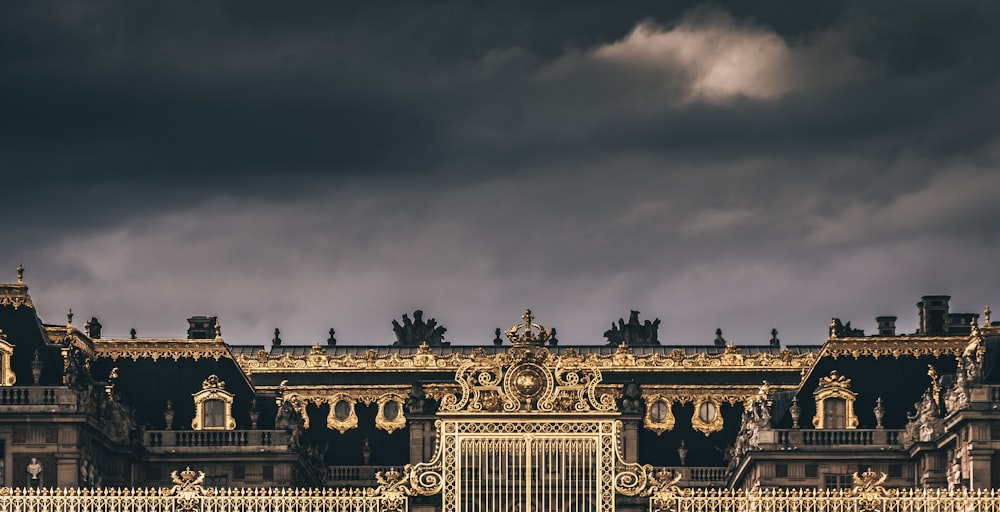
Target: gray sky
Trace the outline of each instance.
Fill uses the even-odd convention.
[[[717,326],[736,343],[765,343],[775,325],[784,344],[821,344],[832,315],[872,332],[877,314],[898,315],[901,333],[916,329],[916,302],[922,294],[952,294],[953,311],[977,312],[997,298],[1000,77],[1000,4],[994,1],[664,2],[365,2],[172,1],[151,5],[130,0],[36,1],[0,5],[0,189],[6,202],[0,262],[11,282],[19,260],[44,321],[61,323],[69,306],[82,321],[96,314],[109,335],[184,336],[188,315],[218,315],[230,344],[268,343],[276,326],[287,344],[321,343],[332,326],[343,344],[391,343],[391,320],[419,308],[448,328],[446,339],[458,344],[489,343],[494,329],[515,323],[526,306],[535,309],[540,323],[558,328],[561,343],[603,343],[602,332],[632,308],[661,319],[660,340],[669,344],[711,344]]]

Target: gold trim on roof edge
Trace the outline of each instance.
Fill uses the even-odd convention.
[[[262,350],[252,356],[240,354],[233,357],[247,374],[270,372],[359,371],[397,371],[403,369],[411,371],[454,371],[470,361],[491,359],[499,362],[506,357],[505,352],[489,355],[483,348],[477,348],[469,355],[454,353],[447,356],[437,356],[426,346],[422,345],[414,355],[401,355],[395,352],[382,355],[374,348],[369,348],[362,357],[351,354],[336,356],[326,355],[320,347],[313,346],[308,355],[294,356],[285,353],[278,357],[272,356],[266,351]],[[743,354],[739,347],[729,346],[724,353],[713,355],[704,353],[686,354],[683,349],[676,348],[665,354],[658,353],[635,355],[629,346],[623,344],[612,354],[580,354],[571,347],[561,352],[558,357],[577,358],[584,364],[605,370],[654,371],[722,371],[767,369],[784,370],[799,370],[811,367],[817,358],[817,353],[794,353],[786,348],[778,354],[765,353]]]
[[[858,357],[869,356],[877,359],[884,356],[898,358],[902,356],[920,357],[929,355],[937,357],[944,355],[961,356],[968,345],[977,339],[975,335],[942,337],[932,336],[918,336],[888,337],[830,338],[824,345],[820,353],[820,357],[828,357],[838,358],[843,356]]]
[[[28,287],[23,284],[0,284],[0,306],[12,306],[15,310],[23,306],[30,308],[35,308],[28,293]]]
[[[228,346],[219,339],[199,339],[195,340],[185,339],[99,339],[93,340],[95,357],[106,357],[116,360],[120,358],[128,358],[134,361],[143,358],[150,358],[155,361],[161,358],[171,358],[176,361],[182,358],[190,358],[196,360],[203,358],[212,358],[216,360],[223,358],[232,358]]]

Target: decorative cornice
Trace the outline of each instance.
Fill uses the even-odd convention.
[[[852,357],[856,359],[863,356],[869,356],[877,359],[884,356],[898,358],[904,356],[916,357],[929,356],[939,357],[943,355],[961,356],[971,340],[970,336],[903,336],[897,337],[830,338],[824,345],[820,357],[829,357],[838,358],[844,356]]]
[[[440,412],[457,413],[482,412],[569,413],[606,413],[616,410],[613,395],[597,391],[603,376],[598,368],[585,362],[574,350],[555,355],[545,348],[520,345],[511,348],[502,358],[477,357],[464,364],[456,371],[455,380],[461,389],[460,393],[444,396],[440,405]],[[530,322],[530,312],[526,312],[526,324]]]
[[[217,340],[159,339],[143,339],[139,340],[125,339],[100,339],[93,340],[95,357],[106,357],[116,360],[120,358],[129,358],[135,361],[141,358],[149,358],[155,361],[161,358],[171,358],[176,361],[183,358],[190,358],[196,360],[203,358],[212,358],[216,360],[223,358],[233,358],[226,344]]]
[[[703,401],[714,399],[721,403],[727,403],[734,406],[748,401],[757,398],[761,387],[757,385],[707,386],[685,385],[651,385],[643,384],[643,398],[649,403],[651,397],[663,398],[679,404],[692,403],[699,403]],[[791,385],[769,385],[769,390],[773,392],[785,390],[798,390],[798,383]]]
[[[468,355],[456,352],[446,356],[435,354],[429,346],[422,345],[414,355],[402,355],[397,352],[381,353],[375,348],[369,348],[364,355],[328,355],[323,347],[313,346],[309,354],[295,356],[285,353],[280,356],[273,356],[264,349],[253,355],[239,354],[234,358],[246,373],[322,372],[394,371],[427,372],[454,371],[470,361],[488,359],[499,362],[506,357],[504,353],[488,354],[483,348],[478,348]],[[736,346],[727,347],[724,353],[712,355],[704,353],[688,354],[680,347],[661,353],[634,354],[631,348],[623,344],[612,354],[580,354],[571,347],[558,353],[560,357],[577,358],[584,364],[606,371],[672,372],[683,371],[758,371],[762,369],[792,371],[799,371],[811,368],[817,358],[817,353],[796,353],[786,348],[777,354],[769,353],[745,354]]]
[[[28,287],[22,283],[17,284],[0,284],[0,306],[10,306],[17,310],[23,306],[30,308],[35,308],[28,293]]]

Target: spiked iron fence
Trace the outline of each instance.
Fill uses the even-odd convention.
[[[378,475],[380,485],[375,488],[340,489],[288,488],[204,488],[199,485],[204,480],[204,473],[185,470],[178,479],[177,472],[171,473],[176,485],[171,488],[100,488],[96,489],[58,488],[0,488],[0,511],[7,512],[408,512],[408,501],[404,491],[400,487],[399,473],[394,471],[388,476]]]
[[[1000,512],[1000,494],[996,490],[952,491],[941,489],[890,489],[882,493],[867,495],[851,489],[835,490],[807,489],[778,489],[747,491],[723,489],[684,489],[681,493],[651,497],[650,512],[727,512],[731,511],[748,512]]]

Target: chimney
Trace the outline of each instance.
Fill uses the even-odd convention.
[[[891,337],[896,336],[895,328],[896,316],[877,316],[876,320],[878,328],[878,335],[884,337]]]
[[[215,339],[215,325],[217,317],[195,316],[187,319],[189,326],[187,334],[187,339]]]
[[[921,297],[921,301],[917,303],[919,318],[919,325],[917,334],[930,335],[941,335],[947,333],[948,316],[950,295],[927,295]]]

